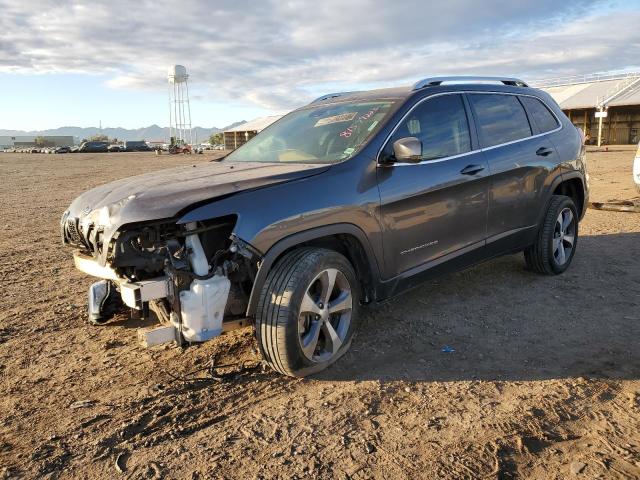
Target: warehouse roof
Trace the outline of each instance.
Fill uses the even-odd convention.
[[[610,99],[605,106],[619,106],[640,105],[640,74],[631,74],[611,78],[607,77],[595,78],[591,81],[583,81],[572,83],[568,82],[563,84],[556,85],[551,82],[538,87],[551,95],[559,104],[561,108],[565,110],[597,107],[605,99]]]
[[[254,131],[259,132],[263,130],[276,121],[280,119],[283,116],[281,115],[272,116],[260,117],[244,123],[224,131],[227,132],[248,132]]]

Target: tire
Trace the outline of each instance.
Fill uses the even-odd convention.
[[[359,300],[359,287],[353,267],[343,255],[329,249],[304,247],[292,251],[284,255],[268,274],[257,305],[255,330],[257,340],[266,363],[277,372],[290,376],[301,377],[323,370],[340,358],[349,348],[357,323]]]
[[[539,230],[535,243],[524,251],[527,268],[535,272],[548,275],[555,275],[563,273],[570,266],[578,244],[578,216],[576,206],[571,198],[563,195],[553,195],[551,199],[542,225]],[[569,216],[570,211],[571,222],[564,226]]]

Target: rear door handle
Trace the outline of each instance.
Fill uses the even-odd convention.
[[[553,153],[553,150],[549,148],[545,147],[541,147],[536,151],[536,155],[541,156],[547,156]]]
[[[480,172],[485,169],[484,168],[484,167],[480,165],[468,165],[460,171],[461,174],[466,175],[473,175]]]

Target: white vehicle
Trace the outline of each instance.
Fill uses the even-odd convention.
[[[636,187],[636,189],[640,194],[640,143],[639,143],[637,152],[634,160],[633,171],[633,179],[635,183]]]

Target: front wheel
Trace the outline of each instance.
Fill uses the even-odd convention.
[[[578,240],[578,216],[576,206],[571,198],[563,195],[554,195],[551,199],[543,224],[540,229],[535,243],[524,251],[525,260],[528,268],[539,273],[551,275],[563,273],[569,266],[574,256]]]
[[[283,256],[269,273],[261,293],[256,312],[256,336],[265,360],[274,370],[286,375],[300,377],[323,370],[343,355],[349,348],[356,324],[359,301],[359,289],[353,267],[344,256],[334,251],[320,248],[299,248]]]

